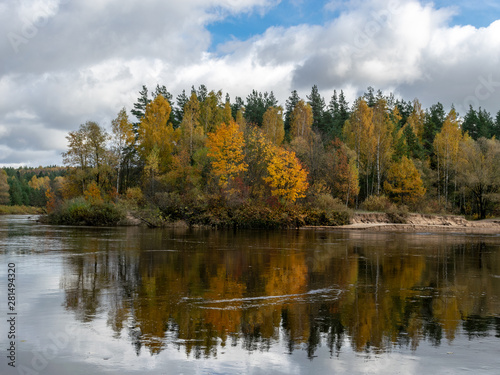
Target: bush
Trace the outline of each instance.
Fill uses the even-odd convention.
[[[404,205],[398,206],[396,206],[392,205],[386,213],[386,214],[389,219],[391,223],[403,224],[407,223],[407,219],[409,214],[408,207]]]
[[[361,205],[362,209],[367,211],[386,212],[392,208],[394,207],[394,206],[389,199],[389,198],[383,195],[378,196],[374,195],[370,195]]]
[[[352,213],[338,198],[333,198],[330,194],[322,193],[316,196],[308,205],[304,212],[305,218],[305,223],[309,225],[334,226],[345,225],[349,224]]]
[[[123,212],[118,207],[111,203],[101,202],[93,203],[89,202],[82,197],[78,197],[70,200],[64,201],[63,204],[47,216],[47,221],[52,224],[75,225],[105,226],[116,225],[124,216]]]
[[[125,197],[128,202],[133,205],[140,206],[144,205],[145,204],[145,200],[144,195],[142,191],[139,187],[135,187],[133,188],[128,188],[125,193]]]

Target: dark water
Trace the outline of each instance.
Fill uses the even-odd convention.
[[[117,228],[83,228],[41,225],[25,216],[0,216],[0,314],[1,374],[273,374],[500,374],[500,237],[452,234],[419,234],[300,230],[296,231],[224,231],[177,229]],[[16,368],[8,367],[7,276],[9,263],[16,263]]]

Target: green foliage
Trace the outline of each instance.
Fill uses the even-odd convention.
[[[245,113],[244,115],[247,122],[258,126],[262,126],[263,118],[264,114],[268,108],[273,106],[277,106],[278,103],[272,91],[269,93],[265,92],[264,94],[255,90],[253,90],[251,94],[246,98]]]
[[[49,223],[54,224],[77,225],[102,226],[109,226],[116,225],[120,220],[124,218],[124,213],[114,204],[107,202],[100,202],[92,203],[82,197],[79,197],[66,201],[53,212],[48,215],[47,219]]]

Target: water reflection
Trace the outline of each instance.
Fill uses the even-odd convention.
[[[156,355],[168,347],[174,347],[195,358],[216,357],[227,346],[241,346],[249,351],[266,350],[280,342],[285,342],[289,353],[302,348],[312,359],[320,346],[328,347],[331,356],[338,356],[347,344],[357,352],[382,353],[401,346],[416,349],[423,339],[439,347],[443,339],[452,342],[460,328],[472,339],[488,335],[493,329],[500,338],[500,264],[498,239],[472,236],[391,234],[376,233],[293,231],[281,232],[181,230],[144,230],[139,228],[104,230],[98,236],[90,230],[77,230],[64,241],[70,253],[65,259],[61,286],[65,292],[64,306],[83,322],[92,322],[100,312],[108,312],[107,325],[113,329],[115,338],[125,338],[132,342],[138,355],[144,350]]]

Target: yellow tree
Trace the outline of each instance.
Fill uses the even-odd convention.
[[[233,116],[232,118],[232,113],[229,97],[227,97],[226,101],[222,110],[222,122],[227,123],[234,120]]]
[[[273,144],[280,145],[283,141],[285,133],[284,128],[283,113],[283,109],[280,105],[279,107],[272,106],[267,109],[263,116],[263,120],[262,129],[267,139],[269,139]]]
[[[0,204],[3,205],[8,205],[10,202],[10,198],[9,191],[10,187],[8,183],[8,178],[7,173],[2,168],[0,171]]]
[[[438,183],[443,179],[443,190],[445,198],[445,205],[448,201],[448,193],[450,174],[458,169],[459,153],[459,145],[463,138],[455,110],[451,109],[444,122],[442,129],[436,136],[434,140],[434,149],[437,157],[438,165]],[[438,186],[438,192],[439,194],[441,189]]]
[[[200,104],[197,97],[196,93],[193,91],[189,100],[184,106],[184,114],[183,119],[180,125],[181,137],[182,143],[188,151],[190,157],[192,158],[195,151],[196,146],[200,143],[203,137],[203,128],[199,125],[200,108]]]
[[[424,127],[425,119],[425,112],[422,107],[418,99],[413,100],[413,110],[407,120],[407,124],[412,128],[413,132],[421,143],[423,140]]]
[[[223,106],[221,109],[221,101],[222,93],[221,91],[215,92],[213,90],[208,93],[205,98],[200,99],[200,108],[198,120],[203,129],[205,135],[216,130],[218,125],[223,122],[224,113]]]
[[[489,209],[493,207],[493,203],[498,203],[498,199],[500,190],[500,142],[494,138],[493,139],[479,138],[476,142],[468,136],[464,136],[464,140],[461,142],[460,149],[461,156],[460,161],[461,167],[458,172],[458,177],[465,187],[472,195],[475,206],[476,213],[480,219],[485,219]]]
[[[377,179],[376,195],[380,194],[382,176],[390,162],[393,152],[393,137],[394,125],[389,116],[386,99],[378,99],[373,108],[373,129],[375,145],[375,150],[376,158],[375,162]]]
[[[35,174],[30,181],[29,180],[28,185],[32,188],[36,190],[47,190],[50,186],[50,177],[48,176],[38,178]]]
[[[163,95],[158,95],[154,100],[147,104],[145,114],[140,123],[138,131],[139,135],[139,144],[138,149],[140,157],[144,162],[150,156],[154,148],[157,148],[158,155],[157,156],[159,164],[158,165],[160,173],[165,172],[170,164],[175,143],[178,137],[178,132],[174,130],[171,123],[167,123],[171,112],[171,106]]]
[[[348,149],[346,145],[336,138],[332,145],[333,146],[331,155],[328,159],[329,169],[329,173],[327,175],[327,181],[332,190],[333,195],[338,197],[345,201],[347,206],[349,202],[353,203],[353,199],[359,194],[359,173],[355,163],[355,158],[348,155],[353,152]]]
[[[268,176],[264,178],[271,188],[271,194],[288,203],[293,203],[296,199],[304,197],[308,187],[307,178],[307,173],[302,167],[294,152],[285,150],[280,147],[272,145],[269,151],[269,157],[267,169]]]
[[[122,108],[115,119],[112,120],[112,132],[113,150],[115,154],[117,161],[117,176],[116,189],[118,193],[120,186],[120,181],[122,166],[124,159],[124,154],[126,149],[133,145],[135,138],[133,130],[133,124],[129,121],[127,113],[125,109],[126,108]]]
[[[247,165],[244,160],[244,156],[243,149],[245,144],[243,134],[236,123],[232,121],[228,124],[222,124],[213,132],[208,134],[207,145],[208,151],[207,155],[211,158],[211,162],[214,174],[218,179],[219,186],[226,189],[231,181],[241,173],[247,170]]]
[[[346,122],[343,129],[343,133],[345,141],[348,147],[355,151],[358,169],[362,174],[365,179],[366,185],[366,195],[370,195],[369,181],[374,162],[374,156],[376,153],[376,140],[374,135],[373,112],[364,99],[358,98],[355,103],[350,117]]]
[[[295,106],[292,112],[291,117],[290,133],[292,140],[298,137],[308,138],[311,132],[311,128],[313,121],[313,115],[311,106],[301,99]]]
[[[397,201],[403,203],[414,203],[419,199],[424,196],[426,189],[425,189],[420,175],[412,160],[407,158],[405,155],[399,163],[393,163],[388,172],[387,181],[384,182],[384,190]]]

